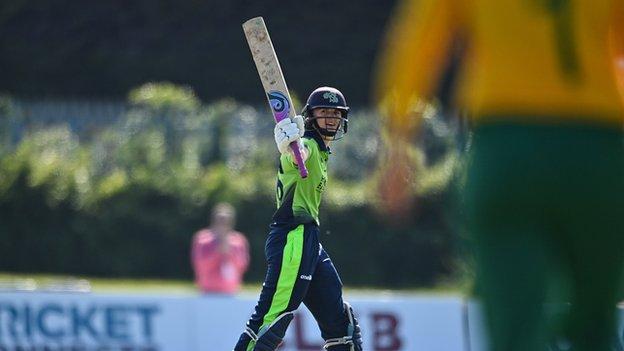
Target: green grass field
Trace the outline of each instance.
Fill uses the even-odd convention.
[[[77,276],[45,274],[32,273],[32,274],[0,272],[0,287],[6,289],[7,286],[18,285],[45,290],[56,286],[60,283],[75,283],[86,282],[91,291],[97,293],[116,293],[120,292],[141,293],[193,294],[198,292],[192,281],[182,280],[175,280],[112,278],[97,278]],[[390,294],[395,293],[421,295],[464,295],[467,290],[464,285],[453,283],[446,284],[432,288],[419,288],[395,290],[376,288],[355,288],[345,287],[345,292],[355,294]],[[261,283],[243,285],[241,292],[247,294],[257,294],[261,288]]]
[[[126,291],[141,292],[148,292],[152,291],[157,292],[188,293],[192,293],[196,291],[192,281],[174,280],[140,279],[112,279],[96,278],[77,276],[42,274],[17,274],[2,272],[0,275],[0,284],[9,285],[12,283],[18,284],[31,285],[41,289],[59,284],[64,282],[68,283],[75,282],[82,280],[87,281],[90,287],[93,292],[122,292]]]

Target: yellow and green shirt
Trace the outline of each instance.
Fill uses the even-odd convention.
[[[418,99],[429,98],[433,95],[449,60],[451,49],[458,40],[465,44],[458,84],[456,104],[468,111],[477,124],[492,116],[503,116],[510,119],[536,115],[545,122],[564,122],[569,119],[580,119],[584,122],[622,126],[624,112],[615,72],[614,56],[624,53],[624,0],[407,0],[396,10],[397,17],[389,33],[387,50],[381,58],[376,95],[387,103],[396,130],[408,124],[409,111]]]

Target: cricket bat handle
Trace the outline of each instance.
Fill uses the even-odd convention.
[[[308,172],[301,154],[301,152],[297,141],[293,141],[290,145],[294,155],[296,163],[297,163],[300,175],[302,178],[306,178],[308,176]]]

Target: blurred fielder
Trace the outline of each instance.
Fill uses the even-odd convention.
[[[340,139],[347,131],[347,115],[349,109],[341,92],[332,87],[321,87],[312,92],[308,99],[301,116],[296,116],[293,123],[289,117],[275,124],[275,140],[281,154],[277,180],[276,192],[278,209],[274,215],[265,248],[268,269],[258,303],[233,351],[273,351],[279,346],[296,309],[303,301],[317,321],[325,342],[324,349],[335,351],[362,351],[362,340],[358,323],[349,304],[342,300],[342,283],[334,266],[319,241],[319,209],[321,196],[327,185],[327,164],[330,153],[329,145],[334,140]],[[309,175],[305,178],[300,177],[289,143],[297,140]]]
[[[388,38],[388,46],[379,69],[376,96],[389,118],[385,127],[394,141],[389,147],[390,160],[384,189],[400,189],[404,177],[402,143],[414,134],[412,106],[420,99],[431,98],[450,85],[456,89],[453,105],[470,113],[473,132],[462,199],[467,228],[475,243],[478,292],[484,301],[493,351],[521,351],[544,350],[546,341],[554,336],[543,308],[552,281],[565,280],[566,294],[556,297],[555,301],[569,301],[571,306],[562,328],[572,350],[607,351],[614,335],[615,310],[624,264],[624,198],[623,107],[614,72],[613,55],[615,47],[622,47],[624,28],[624,0],[409,0],[402,3]],[[398,209],[405,197],[392,193],[382,195]],[[449,84],[447,69],[460,61],[453,84]]]

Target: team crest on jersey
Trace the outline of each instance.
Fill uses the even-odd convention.
[[[326,92],[323,94],[323,98],[330,101],[332,103],[338,103],[339,101],[336,93],[330,92]]]

